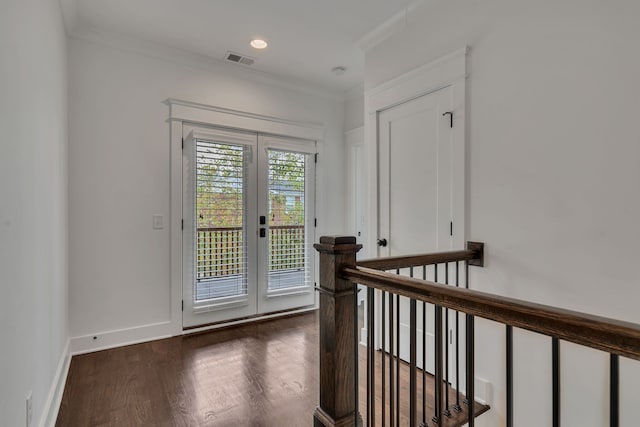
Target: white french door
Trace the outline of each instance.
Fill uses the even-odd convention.
[[[314,262],[312,246],[314,240],[315,142],[262,135],[256,133],[190,126],[183,126],[184,139],[183,160],[183,327],[192,327],[314,305],[315,301],[313,286]]]

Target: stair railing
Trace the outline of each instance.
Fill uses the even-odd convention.
[[[506,422],[508,427],[513,427],[513,327],[552,337],[553,412],[553,427],[560,427],[560,343],[566,341],[610,353],[610,427],[619,427],[619,356],[640,360],[640,325],[514,299],[469,289],[469,265],[483,266],[483,245],[470,242],[466,250],[378,259],[356,262],[356,254],[361,247],[353,237],[324,237],[315,247],[320,253],[320,364],[320,403],[314,414],[314,426],[355,426],[363,423],[360,413],[365,413],[365,426],[399,426],[474,425],[476,416],[489,408],[474,401],[475,355],[474,320],[476,316],[505,324],[506,358]],[[359,402],[358,383],[357,284],[367,288],[367,337],[364,402]],[[408,298],[409,309],[409,354],[402,355],[400,341],[400,297]],[[428,362],[426,323],[432,319],[425,314],[427,305],[433,306],[433,364]],[[455,367],[449,366],[448,346],[444,341],[456,341],[455,350],[457,354],[461,335],[464,343],[464,355],[456,354],[453,358]],[[445,335],[450,318],[448,310],[454,315],[455,337]],[[459,362],[464,358],[464,378],[459,371]],[[459,329],[460,315],[464,316],[465,329]],[[401,373],[408,382],[408,388],[400,382]],[[431,385],[432,401],[428,395],[427,384]],[[454,372],[455,382],[449,378],[449,371]],[[382,322],[374,327],[377,318]],[[460,400],[464,388],[464,399]]]

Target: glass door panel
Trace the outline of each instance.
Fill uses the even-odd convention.
[[[257,135],[187,127],[183,159],[185,163],[184,206],[184,302],[183,326],[199,325],[253,315],[256,311],[256,221],[257,166],[253,160]]]
[[[261,135],[259,139],[261,159],[259,165],[260,176],[265,178],[258,205],[266,211],[266,224],[260,226],[268,229],[264,239],[260,239],[259,246],[260,254],[258,258],[264,260],[265,279],[260,285],[258,306],[260,311],[269,312],[310,305],[314,304],[313,275],[313,266],[314,254],[312,247],[314,236],[314,198],[315,164],[314,160],[315,144],[305,141],[298,141]]]

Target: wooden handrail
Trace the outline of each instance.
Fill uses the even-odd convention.
[[[459,250],[457,251],[452,251],[435,253],[401,256],[377,258],[358,261],[357,265],[362,267],[379,270],[389,270],[399,268],[405,268],[443,263],[470,260],[477,258],[476,251],[472,250]]]
[[[478,291],[444,285],[433,282],[397,275],[362,266],[352,267],[346,266],[341,269],[339,276],[345,280],[426,302],[531,331],[640,361],[640,325],[632,323],[553,307],[495,295]]]

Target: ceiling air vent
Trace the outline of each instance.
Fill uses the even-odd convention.
[[[229,52],[226,53],[225,59],[232,62],[241,64],[249,66],[252,65],[255,61],[255,59],[229,51]]]

